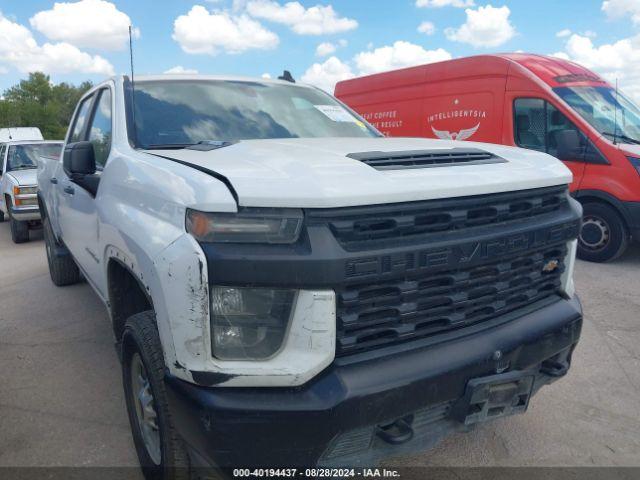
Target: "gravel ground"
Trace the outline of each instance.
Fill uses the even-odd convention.
[[[6,222],[0,226],[0,466],[137,466],[123,399],[120,372],[106,310],[86,283],[66,288],[57,288],[50,282],[41,233],[35,232],[29,244],[13,245]],[[391,459],[387,464],[398,466],[533,466],[640,466],[640,261],[640,249],[636,246],[615,263],[602,265],[579,262],[576,271],[577,290],[583,302],[586,315],[581,342],[575,353],[573,366],[568,376],[550,387],[545,388],[534,398],[527,414],[498,420],[466,434],[453,435],[428,452],[409,457]]]

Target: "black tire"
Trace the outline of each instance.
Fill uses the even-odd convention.
[[[43,225],[45,246],[50,275],[53,282],[56,286],[65,286],[74,284],[79,282],[81,278],[80,272],[78,267],[73,259],[70,255],[60,257],[53,254],[55,248],[60,247],[54,235],[48,218],[43,219]]]
[[[14,243],[19,244],[24,243],[29,241],[29,227],[28,222],[15,220],[14,218],[10,216],[10,224],[11,236]]]
[[[579,238],[577,256],[581,259],[593,262],[605,262],[614,260],[623,254],[628,246],[630,235],[623,219],[615,209],[604,203],[588,203],[583,205],[583,224]]]
[[[125,399],[134,442],[145,479],[151,480],[190,479],[189,456],[174,427],[168,403],[164,378],[165,367],[163,353],[156,325],[154,312],[148,311],[131,316],[126,322],[122,340],[122,370]],[[134,391],[134,381],[132,377],[132,361],[139,366],[139,358],[144,366],[148,388],[151,394],[151,404],[155,410],[156,424],[160,447],[160,464],[153,460],[146,443],[137,408],[145,410],[138,401],[140,394]]]
[[[5,220],[5,216],[4,212],[0,210],[0,223],[4,222]]]

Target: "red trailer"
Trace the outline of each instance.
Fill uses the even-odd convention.
[[[509,54],[474,56],[373,75],[340,82],[336,87],[335,95],[386,135],[436,138],[488,142],[539,150],[559,158],[572,170],[574,177],[571,190],[584,207],[584,222],[579,241],[578,256],[593,261],[609,261],[622,254],[631,239],[640,240],[640,107],[598,75],[573,62],[545,56],[513,53]]]

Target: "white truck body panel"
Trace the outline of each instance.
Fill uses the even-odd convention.
[[[552,156],[533,151],[496,145],[415,138],[327,139],[310,139],[257,140],[245,141],[217,150],[206,152],[191,150],[164,150],[147,152],[176,159],[213,170],[229,180],[238,194],[240,206],[322,208],[401,202],[476,195],[565,184],[571,180],[571,172]],[[444,168],[392,170],[378,171],[357,160],[345,157],[351,153],[373,151],[388,151],[431,149],[448,149],[461,146],[469,148],[481,148],[508,160],[503,163]]]

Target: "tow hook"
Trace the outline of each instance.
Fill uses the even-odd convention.
[[[414,435],[414,431],[412,427],[413,420],[414,418],[412,414],[407,416],[386,424],[376,426],[376,435],[384,441],[390,444],[397,445],[405,443],[411,440]]]
[[[541,373],[553,377],[560,377],[564,376],[567,372],[569,368],[569,364],[566,360],[562,361],[546,360],[548,361],[543,362],[541,368]]]

